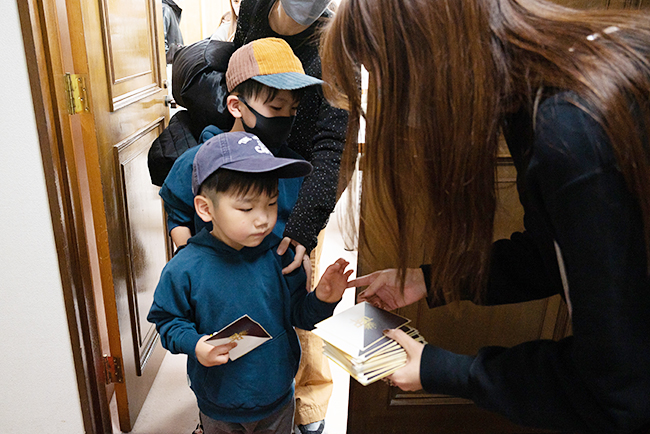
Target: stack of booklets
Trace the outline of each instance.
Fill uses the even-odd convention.
[[[394,329],[399,328],[419,342],[427,343],[416,329],[408,325],[410,320],[396,314],[377,308],[366,302],[362,302],[317,324],[313,332],[324,340],[324,354],[340,366],[355,379],[364,386],[386,377],[405,365],[407,358],[405,350],[395,341],[383,335],[384,329]]]

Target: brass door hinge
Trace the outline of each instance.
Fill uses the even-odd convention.
[[[86,83],[86,80],[84,76],[79,74],[75,74],[65,73],[64,78],[65,89],[67,101],[68,114],[73,115],[83,112],[89,112],[90,108],[88,102]]]
[[[106,384],[115,383],[123,383],[124,381],[121,359],[119,357],[115,357],[104,355],[104,366],[105,372]]]

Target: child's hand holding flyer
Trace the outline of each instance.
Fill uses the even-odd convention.
[[[197,343],[195,350],[197,359],[203,366],[210,367],[225,364],[229,359],[229,352],[237,346],[237,343],[233,342],[229,342],[219,346],[214,346],[205,342],[211,337],[206,335],[201,338]]]
[[[213,351],[218,348],[222,350],[228,348],[230,360],[235,360],[272,338],[271,336],[260,324],[253,320],[248,315],[244,315],[235,321],[207,338],[203,341],[213,347]],[[225,363],[227,359],[219,365]]]

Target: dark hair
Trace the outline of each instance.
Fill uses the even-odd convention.
[[[278,178],[273,176],[272,172],[258,173],[241,172],[220,168],[212,174],[201,184],[198,194],[210,197],[214,201],[216,193],[226,193],[238,196],[244,196],[250,194],[260,195],[261,194],[267,194],[270,198],[278,194]]]
[[[241,96],[245,99],[249,101],[256,98],[264,99],[264,103],[267,103],[273,100],[277,95],[280,90],[263,84],[251,78],[251,79],[246,80],[238,85],[232,90],[231,94],[236,94]],[[293,97],[296,102],[300,102],[304,93],[304,88],[291,90],[290,91]]]
[[[642,11],[600,10],[576,11],[541,0],[344,0],[323,36],[321,52],[326,94],[334,104],[344,105],[350,112],[348,140],[356,138],[358,121],[363,113],[359,85],[359,69],[362,64],[369,72],[367,123],[361,206],[379,225],[361,225],[361,234],[380,234],[387,252],[393,253],[403,277],[413,251],[424,252],[424,261],[432,261],[433,296],[449,302],[459,299],[463,290],[474,291],[475,300],[479,300],[487,279],[496,205],[495,174],[501,122],[505,113],[518,106],[532,109],[537,89],[547,87],[573,91],[588,104],[590,115],[601,125],[608,136],[629,189],[639,202],[644,224],[646,250],[650,265],[650,148],[644,138],[650,137],[650,18]],[[639,108],[636,118],[630,113],[630,101]],[[422,240],[421,233],[431,233],[425,247]]]

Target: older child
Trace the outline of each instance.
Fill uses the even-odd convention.
[[[304,88],[323,83],[318,79],[304,74],[301,63],[286,42],[277,38],[266,38],[251,42],[235,51],[230,60],[226,76],[229,93],[227,100],[228,111],[236,118],[231,131],[247,131],[257,135],[276,157],[302,158],[287,146],[287,141]],[[179,247],[184,245],[189,237],[199,232],[202,227],[211,225],[203,222],[194,212],[193,197],[190,183],[193,159],[201,145],[188,150],[176,160],[160,191],[168,218],[168,226],[173,242]],[[279,225],[274,229],[279,236],[283,236],[284,226],[297,200],[302,183],[301,179],[280,180]],[[202,140],[223,132],[212,125],[202,132]]]
[[[205,433],[237,432],[269,432],[290,433],[293,427],[294,401],[294,379],[300,359],[300,345],[293,326],[309,329],[332,314],[345,289],[352,270],[346,271],[347,262],[341,259],[327,268],[315,291],[307,292],[305,271],[300,268],[283,276],[282,269],[292,258],[275,252],[281,239],[272,232],[277,216],[278,178],[302,177],[311,171],[311,164],[301,160],[276,158],[256,136],[243,132],[221,133],[207,141],[197,153],[193,163],[192,185],[196,212],[202,220],[213,224],[212,230],[203,229],[170,261],[162,272],[148,320],[156,324],[164,347],[173,353],[188,353],[188,375],[201,412],[201,422]],[[223,328],[245,314],[260,324],[274,338],[234,361],[229,361],[228,353],[236,344],[229,344],[215,347],[205,342],[210,334]]]

